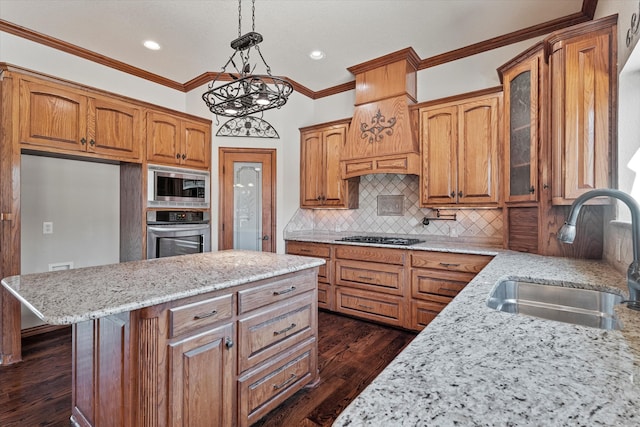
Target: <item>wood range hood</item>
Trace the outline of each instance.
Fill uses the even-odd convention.
[[[341,172],[344,179],[370,174],[385,173],[408,174],[420,175],[420,156],[418,139],[412,130],[409,106],[416,103],[417,84],[416,73],[420,59],[412,48],[407,48],[347,69],[356,76],[355,109],[341,156]]]

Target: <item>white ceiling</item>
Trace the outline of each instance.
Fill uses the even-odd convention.
[[[354,80],[346,68],[407,47],[413,47],[422,59],[581,11],[582,0],[257,0],[255,6],[256,23],[254,29],[265,37],[260,48],[274,75],[287,76],[314,92]],[[10,22],[98,53],[181,83],[185,83],[207,71],[219,71],[232,53],[229,43],[238,36],[238,0],[0,0],[0,18]],[[242,0],[242,34],[251,30],[251,0]],[[142,46],[142,41],[152,38],[163,47],[158,51],[149,51]],[[314,49],[326,51],[326,58],[320,61],[312,61],[307,54]]]

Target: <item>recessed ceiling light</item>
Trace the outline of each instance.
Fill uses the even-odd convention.
[[[148,40],[143,43],[143,44],[145,47],[151,50],[158,50],[162,47],[156,42],[151,40]]]
[[[312,59],[317,60],[323,59],[325,57],[325,53],[323,51],[319,50],[314,50],[309,53],[309,57]]]

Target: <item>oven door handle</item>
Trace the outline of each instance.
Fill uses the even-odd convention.
[[[187,231],[201,231],[210,229],[210,224],[173,224],[171,225],[160,226],[156,225],[148,225],[146,230],[157,232],[170,232],[174,231],[178,232]]]

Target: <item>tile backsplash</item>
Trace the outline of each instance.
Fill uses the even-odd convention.
[[[419,207],[419,177],[412,175],[383,174],[361,176],[359,195],[359,209],[352,210],[330,209],[299,209],[285,228],[285,234],[303,231],[347,233],[368,233],[454,237],[468,238],[478,242],[498,245],[502,243],[503,235],[503,218],[501,209],[457,209],[441,208],[440,215],[456,214],[456,220],[435,220],[424,226],[421,220],[426,216],[431,218],[436,216],[436,210]],[[382,197],[377,196],[403,196],[403,202],[400,211],[379,205],[397,198]]]

